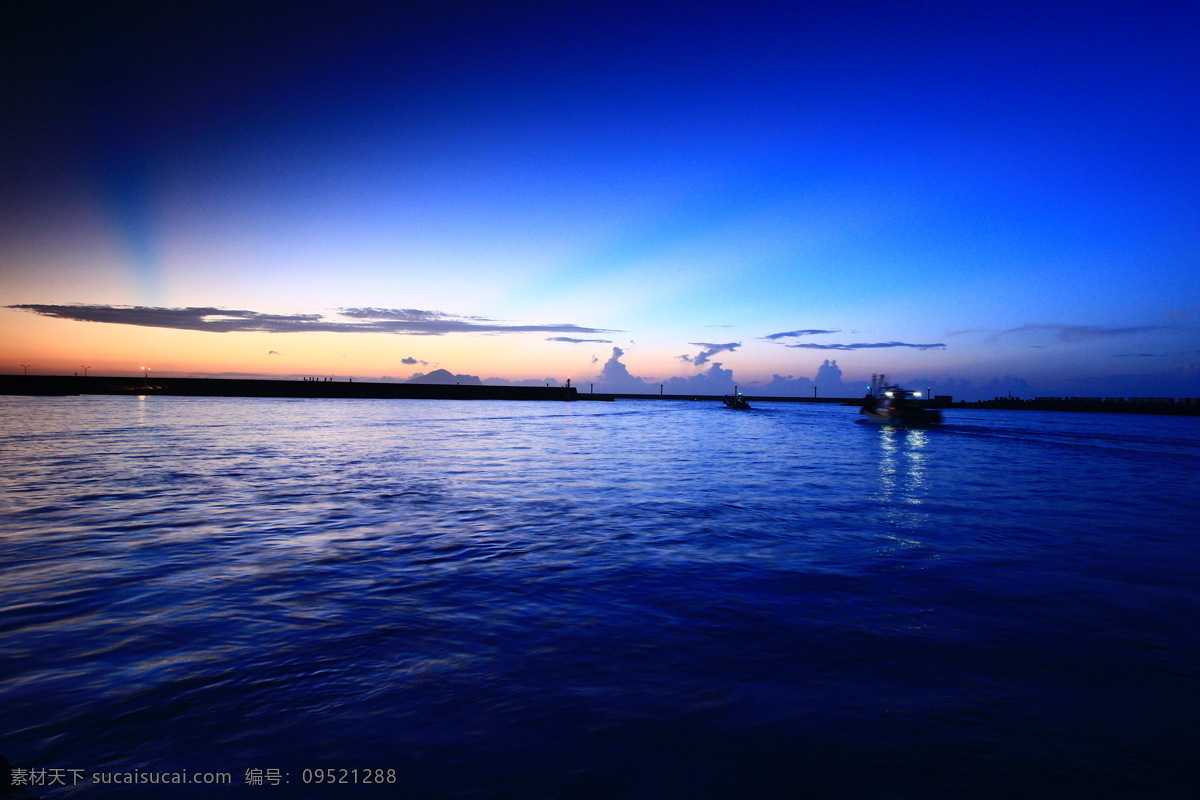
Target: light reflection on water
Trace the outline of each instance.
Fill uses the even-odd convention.
[[[951,411],[941,429],[908,430],[857,423],[853,408],[768,403],[748,414],[705,403],[506,403],[138,398],[0,398],[0,589],[6,602],[0,634],[0,743],[18,765],[216,769],[257,766],[398,766],[412,796],[719,796],[751,787],[850,795],[919,794],[929,787],[980,796],[1053,794],[1056,787],[1151,789],[1179,760],[1196,703],[1180,699],[1172,681],[1196,678],[1196,646],[1185,634],[1197,609],[1198,429],[1195,420]]]
[[[881,454],[879,461],[880,487],[880,501],[886,503],[897,503],[920,504],[925,493],[924,481],[925,451],[928,444],[928,433],[921,429],[908,429],[891,426],[880,426],[879,437]]]

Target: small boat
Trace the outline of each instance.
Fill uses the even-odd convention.
[[[144,385],[134,386],[115,386],[109,387],[108,393],[112,394],[129,395],[138,395],[159,394],[163,392],[163,387],[155,385]]]
[[[920,397],[920,392],[912,392],[893,384],[887,384],[884,374],[873,376],[872,387],[864,398],[860,411],[869,421],[898,425],[920,426],[941,423],[942,415],[939,409],[920,405],[915,399]]]
[[[734,395],[728,395],[723,397],[723,403],[727,408],[743,410],[750,410],[751,406],[740,392],[736,392],[736,386]]]

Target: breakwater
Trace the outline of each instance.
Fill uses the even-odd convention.
[[[339,398],[380,399],[431,399],[557,401],[576,400],[578,395],[574,387],[530,387],[329,381],[193,378],[162,378],[87,376],[9,376],[0,376],[0,394],[19,395],[155,395],[211,397]]]
[[[696,394],[620,393],[579,392],[575,387],[534,387],[393,383],[317,380],[194,378],[165,378],[90,376],[44,376],[0,375],[0,395],[160,395],[210,397],[350,398],[367,399],[432,399],[558,401],[650,400],[720,402],[723,395]],[[937,396],[926,402],[928,406],[946,409],[963,408],[1151,414],[1200,416],[1200,398],[1040,397],[1029,399],[999,397],[984,401],[954,401],[948,396]],[[858,406],[862,397],[788,397],[743,394],[748,402],[837,404]]]
[[[1173,398],[1151,397],[1138,398],[1114,397],[1039,397],[1028,399],[999,397],[986,401],[954,403],[952,407],[1015,410],[1126,413],[1144,414],[1200,416],[1200,398]]]
[[[599,393],[581,392],[576,399],[583,400],[609,401],[616,400],[656,400],[679,401],[704,401],[721,402],[726,395],[694,394],[620,393]],[[748,395],[742,394],[747,401],[760,402],[812,403],[843,405],[851,404],[860,405],[863,398],[823,397],[793,397]]]

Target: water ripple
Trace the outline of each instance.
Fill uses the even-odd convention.
[[[5,755],[19,766],[219,770],[329,766],[398,768],[409,797],[719,796],[802,791],[834,796],[976,795],[1161,794],[1187,757],[1198,649],[1189,632],[1200,608],[1198,461],[1200,431],[1190,419],[952,411],[941,430],[907,431],[856,425],[852,408],[779,404],[737,416],[715,404],[658,402],[553,404],[149,398],[0,398],[0,701]],[[94,789],[102,796],[160,796],[137,787]],[[295,796],[342,796],[333,791],[295,785]]]

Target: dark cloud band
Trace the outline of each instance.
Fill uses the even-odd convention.
[[[998,337],[1017,335],[1049,335],[1063,343],[1119,337],[1172,330],[1177,326],[1168,324],[1157,324],[1121,327],[1080,325],[1048,324],[1027,324],[997,332]]]
[[[864,349],[893,348],[910,348],[922,350],[937,349],[944,349],[946,345],[941,343],[919,344],[899,342],[871,343],[831,344],[798,343],[794,344],[785,344],[786,347],[806,349],[850,351]]]
[[[762,337],[763,339],[773,341],[784,338],[793,338],[802,336],[834,334],[842,332],[839,330],[831,330],[806,329],[775,333]]]
[[[561,333],[600,334],[614,331],[571,324],[507,325],[486,318],[446,314],[442,312],[411,309],[349,308],[339,310],[339,318],[330,319],[318,314],[275,315],[245,310],[232,310],[206,307],[168,308],[135,306],[18,304],[7,308],[31,311],[40,315],[68,320],[223,333],[232,332],[299,333],[305,332],[382,333],[418,335],[442,335],[450,333]]]
[[[689,345],[703,348],[701,352],[695,356],[686,355],[686,354],[678,356],[678,359],[698,366],[707,363],[711,357],[722,352],[731,352],[736,350],[741,346],[741,342],[719,343],[704,343],[688,342]]]

